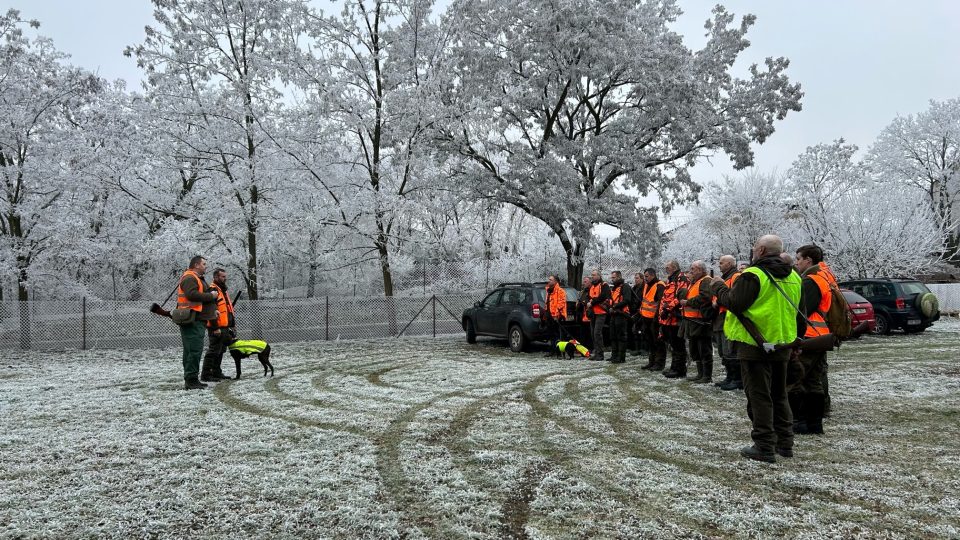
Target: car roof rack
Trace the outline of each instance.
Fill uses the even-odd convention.
[[[533,286],[535,283],[527,282],[506,282],[498,285],[497,288],[510,287],[526,287]]]

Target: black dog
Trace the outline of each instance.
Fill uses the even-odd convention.
[[[228,344],[229,352],[235,362],[236,374],[234,379],[239,379],[241,375],[241,360],[255,354],[262,365],[264,369],[264,376],[267,376],[268,370],[272,378],[275,370],[269,360],[271,350],[270,345],[264,341],[258,340],[234,340]]]

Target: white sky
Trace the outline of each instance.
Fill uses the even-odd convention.
[[[761,63],[766,56],[786,56],[791,62],[789,77],[801,83],[805,93],[802,112],[789,114],[766,144],[755,147],[757,168],[786,170],[797,155],[809,146],[841,137],[866,149],[879,131],[897,115],[905,115],[925,110],[930,99],[943,100],[960,96],[960,0],[917,0],[911,3],[889,0],[728,0],[720,2],[735,14],[754,13],[758,20],[748,35],[752,43],[735,69],[742,73],[751,62]],[[73,63],[91,70],[108,79],[125,79],[132,90],[138,88],[141,75],[133,60],[122,55],[123,47],[141,42],[144,26],[152,23],[152,4],[147,0],[0,0],[0,9],[18,8],[24,18],[41,20],[40,33],[53,39],[59,49],[71,55]],[[704,42],[702,25],[718,0],[679,0],[685,12],[676,27],[694,49]],[[705,184],[733,171],[724,155],[695,167],[693,179]],[[687,217],[683,208],[664,222],[665,229]],[[329,7],[331,2],[316,2],[319,7]],[[446,6],[449,0],[440,0],[437,5]]]

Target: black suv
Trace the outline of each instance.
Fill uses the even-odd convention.
[[[542,341],[548,338],[546,330],[540,326],[541,315],[546,308],[545,283],[525,283],[505,283],[500,285],[483,299],[464,311],[462,317],[462,324],[468,343],[476,343],[476,336],[490,336],[507,339],[513,352],[522,352],[531,341]],[[571,287],[565,287],[568,303],[568,318],[562,324],[567,328],[574,331],[577,326],[574,316],[575,307],[579,292]]]
[[[840,282],[840,287],[852,290],[865,298],[873,305],[876,319],[876,332],[880,334],[889,334],[892,329],[902,329],[906,332],[920,332],[932,325],[940,316],[938,299],[924,284],[915,280],[901,279],[873,278]]]

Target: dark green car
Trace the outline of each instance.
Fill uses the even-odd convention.
[[[921,332],[932,325],[940,316],[938,298],[920,281],[908,279],[871,278],[840,282],[840,287],[851,290],[867,299],[873,306],[876,319],[876,334],[889,334],[892,330],[901,329],[907,332]]]

